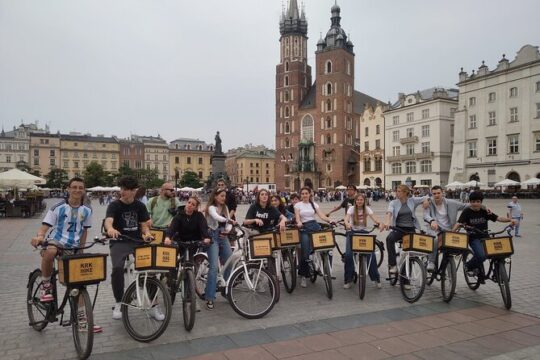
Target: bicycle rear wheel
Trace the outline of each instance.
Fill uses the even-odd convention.
[[[503,259],[497,261],[497,279],[500,289],[504,304],[506,309],[510,309],[512,305],[511,294],[509,285],[509,281],[507,273],[505,266],[505,260]]]
[[[333,291],[331,274],[330,265],[329,254],[326,252],[321,252],[320,256],[323,264],[323,277],[325,284],[326,292],[328,299],[332,299],[333,295]]]
[[[480,284],[477,273],[474,274],[476,275],[470,276],[467,274],[467,270],[466,263],[471,259],[473,255],[471,251],[469,249],[463,256],[463,267],[464,277],[468,287],[473,291],[479,288]]]
[[[195,277],[192,268],[186,268],[183,275],[182,288],[182,305],[184,325],[185,329],[188,331],[192,330],[195,322],[196,312],[196,301],[197,301],[195,289]]]
[[[252,319],[256,319],[261,318],[271,311],[276,301],[276,283],[271,273],[260,264],[254,263],[250,263],[245,266],[238,267],[232,274],[229,279],[227,286],[227,294],[229,302],[234,311],[245,318]]]
[[[288,293],[292,293],[294,290],[296,285],[297,277],[296,259],[295,258],[293,249],[283,249],[281,259],[282,263],[281,266],[281,270],[282,280],[285,288]]]
[[[69,298],[71,309],[71,323],[75,348],[79,359],[87,359],[90,355],[92,350],[94,333],[93,332],[94,323],[93,318],[93,309],[89,294],[85,288],[81,288],[78,295],[74,297],[70,296]]]
[[[358,275],[359,297],[362,301],[365,295],[366,281],[367,281],[366,276],[366,259],[363,254],[358,254],[359,262],[358,261],[359,269]],[[374,260],[372,256],[372,261]]]
[[[400,271],[400,286],[402,294],[405,300],[410,303],[413,303],[419,300],[423,294],[426,282],[426,271],[423,262],[418,257],[409,257],[408,264],[408,277],[406,270],[407,262],[403,262]]]
[[[29,276],[27,287],[27,309],[29,321],[29,325],[33,327],[34,330],[39,331],[43,330],[48,324],[48,317],[52,303],[44,303],[40,301],[39,289],[41,284],[41,271],[36,268]]]
[[[442,261],[440,270],[441,282],[441,289],[443,300],[448,303],[451,301],[455,293],[456,283],[457,278],[456,271],[456,266],[454,260],[452,256],[445,256]]]
[[[122,318],[124,326],[131,337],[136,340],[142,342],[148,342],[157,339],[166,329],[170,320],[172,307],[169,292],[161,282],[151,277],[146,278],[146,283],[143,275],[140,275],[137,281],[133,282],[126,290],[122,302]],[[163,317],[160,321],[159,317]]]
[[[384,245],[380,240],[376,240],[375,252],[375,256],[377,263],[377,267],[380,267],[383,262],[384,258]]]

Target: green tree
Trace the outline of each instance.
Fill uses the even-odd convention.
[[[180,182],[181,186],[186,187],[198,188],[202,186],[203,186],[198,176],[195,172],[187,170],[184,173],[180,179]]]
[[[63,169],[58,168],[54,168],[50,170],[50,171],[45,177],[47,181],[46,186],[50,188],[58,188],[62,189],[67,184],[68,180],[68,173]]]
[[[103,166],[95,161],[93,161],[88,164],[83,172],[83,177],[85,181],[85,187],[90,188],[96,186],[101,186],[105,185],[108,181],[107,173],[104,169]]]
[[[139,180],[139,184],[149,189],[161,187],[165,180],[159,178],[158,170],[154,169],[135,169],[133,175]]]

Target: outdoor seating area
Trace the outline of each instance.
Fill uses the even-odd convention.
[[[4,218],[13,217],[31,217],[45,209],[44,200],[44,192],[36,185],[43,185],[46,183],[45,179],[33,175],[17,169],[13,169],[0,173],[0,217]]]

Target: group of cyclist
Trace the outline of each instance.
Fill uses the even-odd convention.
[[[348,185],[346,199],[325,215],[313,200],[313,191],[308,187],[301,188],[299,195],[292,194],[290,206],[286,207],[279,196],[272,195],[266,190],[259,190],[255,201],[248,210],[242,224],[250,229],[250,234],[277,229],[284,230],[287,222],[292,222],[301,232],[301,255],[299,261],[298,274],[301,278],[301,287],[306,287],[309,274],[308,261],[312,250],[308,233],[322,229],[317,219],[336,225],[329,215],[343,208],[345,212],[344,224],[348,232],[345,255],[344,288],[350,288],[354,273],[353,255],[350,242],[351,234],[365,232],[368,225],[368,219],[382,231],[391,230],[386,239],[388,255],[389,274],[397,274],[395,243],[401,239],[404,232],[413,232],[421,229],[421,222],[416,215],[417,208],[422,205],[424,222],[429,224],[428,230],[434,237],[433,253],[429,257],[427,271],[435,270],[434,260],[437,255],[439,236],[443,231],[455,231],[462,225],[470,226],[482,231],[487,230],[489,220],[516,223],[515,219],[498,216],[482,205],[483,195],[477,191],[470,194],[468,204],[444,198],[442,187],[434,186],[431,190],[431,196],[411,197],[409,186],[399,185],[396,192],[397,198],[390,202],[382,223],[367,204],[365,193],[358,193],[355,185]],[[112,319],[122,319],[121,302],[124,291],[124,264],[126,256],[133,252],[137,244],[128,238],[152,240],[150,227],[165,229],[166,234],[164,242],[167,246],[176,240],[201,242],[206,246],[209,264],[208,278],[204,295],[207,309],[212,310],[215,306],[217,275],[220,262],[224,263],[232,255],[231,244],[226,235],[236,223],[234,195],[228,191],[224,180],[219,180],[203,211],[199,211],[200,201],[196,196],[190,196],[183,210],[177,211],[180,204],[174,193],[174,186],[170,183],[163,183],[159,195],[148,200],[146,205],[134,199],[139,185],[135,177],[126,176],[119,179],[120,197],[107,206],[104,230],[110,239],[110,251],[112,266],[111,282],[115,303]],[[36,247],[45,240],[47,232],[52,228],[48,242],[54,241],[66,249],[84,246],[92,220],[92,209],[82,203],[85,190],[83,178],[74,177],[67,184],[68,198],[49,209],[36,236],[31,241],[32,246]],[[50,282],[54,259],[57,255],[57,247],[48,247],[43,253],[41,267],[42,275],[41,302],[53,301]],[[467,270],[483,281],[483,264],[485,257],[480,236],[471,235],[468,241],[474,256],[465,265]],[[381,280],[376,261],[369,261],[369,277],[380,289]],[[164,316],[157,307],[149,314],[159,321],[163,320]],[[99,327],[95,327],[94,332],[102,331]],[[274,262],[270,258],[269,267]]]

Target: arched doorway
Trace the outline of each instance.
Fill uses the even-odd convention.
[[[469,177],[469,181],[476,181],[480,182],[480,178],[478,174],[479,173],[475,173],[473,174]]]
[[[369,178],[366,178],[364,181],[364,185],[369,186],[371,186],[371,183]]]
[[[313,189],[313,183],[311,179],[307,178],[304,181],[304,186],[307,187],[311,188],[313,191],[314,187]]]
[[[375,185],[378,187],[382,187],[382,179],[378,177],[375,180]]]
[[[520,176],[517,172],[513,171],[512,171],[508,173],[506,177],[507,178],[514,181],[521,182],[520,177]]]

